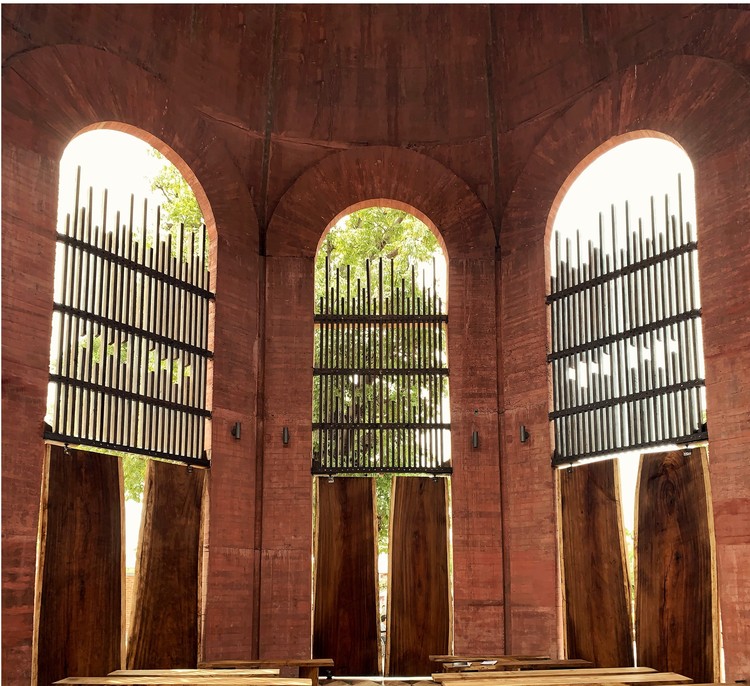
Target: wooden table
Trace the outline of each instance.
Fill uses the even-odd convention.
[[[535,677],[555,678],[563,676],[572,676],[584,678],[591,676],[602,676],[616,674],[633,674],[656,673],[655,669],[648,667],[615,667],[613,668],[590,668],[556,669],[552,675],[549,670],[531,670],[497,671],[490,674],[483,672],[466,671],[462,672],[436,673],[432,675],[433,680],[453,686],[463,681],[463,686],[467,686],[477,680],[487,680],[500,681],[511,680],[514,685],[517,679],[527,679]]]
[[[109,673],[109,676],[196,676],[194,677],[228,676],[227,670],[223,669],[186,669],[128,669],[116,670]],[[271,677],[279,676],[279,669],[236,669],[231,672],[231,677],[240,676]]]
[[[510,682],[500,673],[482,673],[474,677],[467,675],[455,675],[437,674],[432,678],[439,677],[444,684],[447,680],[450,686],[455,686],[457,681],[462,678],[470,681],[471,686],[602,686],[609,685],[644,686],[664,686],[672,684],[691,684],[692,680],[687,677],[670,672],[625,673],[594,675],[579,674],[577,669],[575,673],[557,676],[555,672],[536,670],[520,674]]]
[[[55,682],[55,684],[85,686],[312,686],[311,679],[276,677],[262,677],[242,675],[223,674],[214,676],[177,675],[157,676],[125,676],[115,675],[96,677],[69,677]]]
[[[294,667],[298,668],[299,677],[312,680],[312,686],[319,686],[319,668],[332,668],[334,664],[333,660],[329,658],[313,658],[311,659],[275,659],[233,660],[205,661],[198,664],[200,668],[218,669],[253,668],[271,668]]]
[[[579,668],[590,668],[594,666],[590,661],[579,659],[557,659],[543,658],[539,659],[533,658],[529,659],[518,657],[507,657],[490,658],[485,657],[480,660],[459,660],[443,663],[443,671],[448,672],[485,671],[520,670],[527,670],[538,669],[545,670]]]

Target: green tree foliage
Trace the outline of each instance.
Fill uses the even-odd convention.
[[[393,474],[378,474],[375,476],[376,488],[376,507],[378,523],[378,554],[388,553],[388,541],[390,525],[390,514],[391,494],[393,479]]]
[[[152,155],[162,161],[164,165],[158,174],[151,180],[151,190],[161,192],[165,200],[161,205],[160,228],[172,234],[172,254],[176,257],[180,227],[184,227],[186,238],[183,247],[183,259],[189,259],[190,243],[186,236],[193,236],[192,250],[194,254],[201,249],[201,234],[205,238],[203,249],[204,254],[208,254],[209,245],[208,236],[202,232],[204,221],[201,209],[191,188],[177,168],[173,165],[156,150],[152,150]]]
[[[151,189],[162,193],[165,199],[161,206],[162,210],[161,219],[162,228],[169,230],[182,224],[186,227],[193,229],[200,227],[203,223],[203,217],[198,203],[192,190],[178,169],[171,164],[157,150],[152,150],[152,155],[158,159],[163,160],[164,165],[160,172],[151,180]]]
[[[140,503],[143,495],[145,477],[146,459],[132,454],[121,453],[123,468],[124,489],[125,499]]]
[[[396,281],[400,282],[401,278],[410,278],[411,265],[430,262],[440,251],[437,239],[427,226],[414,216],[402,211],[389,208],[373,207],[353,213],[330,229],[319,249],[315,266],[315,286],[316,304],[325,291],[325,266],[327,257],[331,269],[350,267],[353,281],[366,279],[365,266],[367,260],[374,264],[381,257],[393,260]],[[372,292],[377,294],[376,282]],[[386,282],[384,290],[389,291],[389,286]]]

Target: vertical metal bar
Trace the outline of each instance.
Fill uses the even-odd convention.
[[[437,343],[437,350],[436,355],[439,361],[439,367],[444,368],[446,363],[443,360],[443,324],[441,322],[436,325]],[[440,393],[437,410],[438,422],[441,426],[443,423],[443,401],[447,394],[445,390],[446,379],[445,375],[440,375]],[[445,435],[443,429],[439,428],[438,453],[438,461],[441,466],[444,461],[444,443]],[[442,316],[442,303],[440,297],[436,294],[436,305],[437,313]]]
[[[576,372],[574,356],[569,354],[562,358],[564,368],[566,403],[567,407],[572,409],[576,404],[575,385]],[[564,348],[568,349],[574,345],[573,327],[575,320],[575,304],[573,295],[569,295],[564,298],[565,308],[565,335]],[[566,266],[564,272],[564,289],[570,288],[573,282],[573,271],[571,255],[571,240],[566,238]],[[577,444],[570,416],[565,422],[567,430],[561,432],[565,442],[567,454],[572,454]],[[573,367],[573,378],[571,378],[571,363]]]
[[[358,367],[356,358],[357,352],[357,323],[351,319],[351,314],[356,314],[355,299],[351,297],[351,270],[347,264],[347,277],[346,296],[343,296],[341,302],[343,311],[342,326],[342,360],[344,368],[348,370],[346,374],[342,374],[342,383],[345,390],[344,399],[348,390],[348,406],[345,399],[341,402],[345,404],[347,425],[344,439],[346,465],[350,467],[354,466],[359,445],[359,432],[354,427],[360,416],[358,392],[363,383],[363,379],[358,375],[356,382],[353,371]]]
[[[623,399],[622,406],[622,423],[623,448],[634,444],[634,426],[630,403],[625,400],[631,394],[630,344],[627,337],[623,337],[621,346],[622,354],[622,363],[621,390],[620,395]],[[633,326],[631,299],[632,289],[630,273],[622,275],[620,294],[622,298],[622,330],[623,334]],[[628,268],[631,263],[630,215],[626,204],[625,209],[625,217],[624,238],[625,248],[620,251],[620,260],[621,268]],[[615,210],[613,205],[612,210],[613,218]]]
[[[78,321],[72,314],[69,318],[69,328],[70,336],[67,353],[66,377],[75,376],[77,362],[78,334]],[[66,435],[75,435],[74,421],[75,417],[75,386],[69,382],[66,389],[65,418],[63,422]],[[76,295],[78,260],[78,248],[74,247],[70,252],[70,265],[69,298],[67,304],[75,307],[77,302]],[[78,220],[81,174],[81,170],[79,166],[76,177],[76,185],[72,227],[70,227],[73,238],[78,238]]]
[[[328,345],[327,351],[329,372],[327,379],[329,390],[328,396],[327,419],[328,425],[328,464],[331,469],[335,468],[335,462],[334,458],[335,450],[335,441],[336,433],[332,425],[335,420],[335,386],[336,380],[334,376],[335,358],[335,344],[336,328],[332,319],[329,322]],[[335,286],[331,283],[327,292],[327,302],[328,314],[332,317],[335,309]]]
[[[681,322],[684,343],[685,357],[685,363],[684,367],[685,373],[684,381],[694,381],[697,377],[697,368],[694,364],[694,353],[696,344],[691,333],[692,326],[692,322]],[[673,276],[675,281],[677,310],[678,314],[684,314],[687,310],[687,300],[685,276],[683,268],[682,255],[674,258]],[[692,434],[692,415],[691,390],[686,389],[681,392],[684,422],[683,435]],[[671,225],[674,245],[678,245],[676,217],[672,216]]]
[[[392,341],[394,345],[393,350],[394,355],[393,359],[394,369],[395,393],[392,418],[393,428],[394,453],[393,458],[393,467],[401,467],[400,456],[400,432],[398,428],[400,417],[401,391],[401,377],[400,373],[401,365],[401,326],[399,318],[402,312],[401,303],[401,292],[397,286],[393,296],[394,316],[394,328]]]
[[[364,340],[366,327],[366,323],[362,318],[364,314],[365,308],[364,302],[367,295],[361,284],[361,279],[357,279],[357,306],[356,311],[360,318],[356,329],[357,335],[357,346],[356,367],[361,370],[360,387],[360,393],[358,415],[358,419],[361,423],[365,421],[365,404],[367,397],[367,386],[370,381],[369,374],[365,373],[367,370],[367,366],[365,362],[365,349]],[[367,450],[366,445],[366,429],[363,427],[358,430],[359,439],[362,450],[362,459],[364,460],[367,456],[364,451]]]
[[[390,378],[392,379],[391,384],[396,387],[398,378],[396,375],[397,357],[395,346],[396,328],[397,328],[395,316],[397,309],[397,297],[394,282],[394,261],[391,257],[390,264],[390,306],[391,322],[389,328],[390,351],[389,356],[389,365],[393,374]],[[393,424],[395,421],[395,409],[394,402],[391,398],[390,387],[389,383],[389,402],[388,421],[391,426],[389,430],[389,466],[392,468],[396,466],[395,452],[396,448],[396,434]]]
[[[604,280],[598,287],[599,314],[600,320],[599,332],[604,339],[610,335],[609,300],[609,280]],[[605,259],[605,244],[603,218],[599,213],[598,235],[599,245],[596,253],[597,261],[597,276],[604,278],[608,276]],[[611,437],[612,433],[611,418],[611,406],[605,406],[601,413],[601,420],[603,424],[602,437],[602,447],[606,450],[612,450]],[[606,401],[610,399],[607,393],[604,370],[605,346],[598,347],[598,365],[599,379],[598,396],[600,401]]]
[[[325,468],[332,467],[330,451],[331,445],[330,439],[331,435],[330,423],[332,419],[331,409],[332,395],[331,376],[330,372],[331,364],[331,341],[332,333],[330,319],[326,317],[323,331],[324,365],[327,373],[321,378],[321,384],[325,387],[324,397],[326,402],[322,402],[324,420],[329,426],[322,430],[322,442],[321,453],[323,457]],[[329,256],[325,258],[325,289],[324,314],[329,315],[331,307],[330,298],[330,267]]]
[[[169,350],[164,344],[160,343],[156,346],[157,356],[156,397],[160,400],[166,399],[168,383],[165,372],[164,365],[169,365]],[[160,290],[158,324],[160,335],[165,336],[166,323],[168,319],[169,301],[169,287],[167,283],[159,279]],[[157,449],[163,453],[166,434],[166,421],[167,409],[160,405],[156,409],[158,419],[157,430]],[[159,252],[159,272],[163,274],[167,273],[169,257],[169,243],[165,236],[164,244]]]
[[[580,289],[575,295],[576,311],[575,342],[578,347],[583,343],[585,336],[585,329],[584,298]],[[576,372],[576,406],[579,407],[584,404],[585,400],[583,384],[581,382],[581,369],[585,364],[580,352],[575,354]],[[585,453],[587,439],[584,413],[579,413],[577,427],[577,452]],[[580,285],[582,281],[580,230],[576,230],[576,266],[574,279],[575,285]]]
[[[93,366],[93,323],[90,315],[94,311],[97,258],[91,249],[94,233],[92,226],[93,218],[93,188],[89,189],[88,205],[89,209],[86,224],[85,238],[86,270],[85,292],[83,300],[84,304],[83,310],[87,313],[85,325],[86,338],[85,367],[82,371],[82,378],[88,383],[92,382]],[[85,423],[82,429],[82,435],[89,439],[94,438],[92,416],[95,411],[95,394],[92,388],[87,388],[84,392],[82,414]]]
[[[377,379],[378,399],[378,406],[377,415],[378,421],[382,426],[383,420],[383,400],[384,392],[383,385],[384,375],[383,377],[384,369],[383,356],[385,344],[384,338],[383,317],[384,313],[383,304],[384,295],[383,290],[383,258],[380,256],[378,271],[378,292],[379,302],[377,315],[379,315],[378,338],[379,361],[378,366],[380,373]],[[378,455],[378,460],[382,465],[383,453],[383,430],[381,427],[377,433],[379,442]]]
[[[584,288],[580,291],[581,311],[581,340],[584,345],[589,342],[592,323],[590,313],[590,289]],[[581,387],[581,399],[584,406],[591,402],[590,350],[580,352],[580,358],[583,369],[583,383]],[[583,428],[583,451],[587,454],[593,450],[593,432],[590,419],[591,414],[589,410],[585,410],[581,416]],[[584,284],[589,280],[588,265],[582,261],[580,242],[579,243],[580,282]]]
[[[692,351],[696,378],[703,380],[706,374],[703,368],[703,352],[701,323],[698,317],[692,317],[689,322],[693,336],[693,342]],[[700,309],[699,290],[696,260],[697,250],[692,250],[686,255],[687,261],[687,275],[689,291],[689,310],[696,310]],[[704,407],[701,389],[695,389],[696,420],[698,427],[702,427]],[[692,228],[690,222],[686,222],[686,243],[692,242]]]
[[[368,258],[365,263],[366,273],[366,310],[367,320],[363,327],[366,332],[367,352],[367,370],[376,368],[377,364],[375,339],[375,331],[372,320],[373,308],[373,297],[371,273],[371,263]],[[363,440],[368,447],[368,451],[373,450],[376,442],[376,431],[371,425],[374,425],[373,408],[373,404],[369,400],[364,385],[362,400],[365,420],[371,427],[363,433]],[[370,384],[372,377],[368,374],[366,383]]]
[[[564,399],[565,408],[571,409],[573,405],[573,399],[570,375],[570,354],[560,358]],[[567,350],[570,346],[571,340],[571,317],[572,301],[570,296],[566,296],[561,300],[564,319],[564,324],[562,348]],[[570,275],[571,268],[570,255],[570,239],[565,240],[565,266],[562,271],[561,278],[561,290],[568,289],[571,280]],[[559,451],[564,455],[572,451],[572,432],[568,430],[560,430],[561,443],[564,447]],[[570,425],[570,418],[560,420],[560,425],[568,429]]]
[[[422,293],[423,309],[426,316],[425,323],[425,363],[428,386],[426,405],[428,427],[424,430],[425,440],[425,456],[422,463],[429,469],[434,469],[435,465],[434,459],[435,453],[435,427],[436,379],[434,355],[434,344],[433,340],[434,326],[432,320],[434,313],[432,306],[432,294],[426,285],[425,271],[422,271]]]
[[[408,374],[409,386],[413,380],[415,385],[416,403],[410,388],[407,396],[408,400],[408,409],[411,416],[406,419],[412,423],[423,421],[423,415],[420,401],[423,389],[424,379],[422,372],[423,363],[422,346],[422,323],[419,318],[421,313],[416,291],[416,278],[415,265],[411,266],[411,297],[409,307],[409,316],[412,321],[410,340],[410,348],[412,359],[409,366],[416,371],[416,375],[413,371]],[[416,465],[416,452],[414,442],[416,430],[412,428],[406,430],[407,442],[407,466],[413,469]]]
[[[187,321],[186,316],[189,309],[190,294],[185,287],[187,276],[186,254],[188,250],[185,240],[185,227],[181,224],[180,228],[178,258],[180,287],[179,288],[178,318],[179,324],[176,338],[181,342],[186,342]],[[187,355],[181,348],[178,352],[178,374],[177,378],[178,388],[178,401],[180,405],[185,405],[184,390],[184,368]],[[185,454],[186,450],[187,415],[181,411],[178,415],[178,425],[177,429],[178,445],[181,454]]]

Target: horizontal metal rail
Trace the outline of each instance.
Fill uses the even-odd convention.
[[[548,417],[552,420],[598,410],[648,399],[673,394],[680,391],[701,388],[705,386],[705,382],[702,378],[692,381],[665,386],[624,396],[619,396],[583,405],[578,405],[572,408],[550,412]]]
[[[383,368],[360,368],[356,367],[340,368],[323,368],[313,367],[313,374],[316,376],[346,376],[371,377],[409,376],[416,374],[444,376],[449,376],[449,372],[448,368],[442,367],[420,367],[398,368],[385,367]]]
[[[688,435],[678,436],[673,438],[656,441],[645,441],[633,443],[627,450],[634,451],[642,449],[670,445],[692,445],[703,442],[708,441],[708,431],[699,431]],[[612,455],[622,454],[624,452],[621,447],[607,450],[586,452],[576,455],[574,459],[560,455],[555,451],[553,455],[552,466],[556,467],[569,466],[573,466],[577,463],[585,460]]]
[[[699,308],[641,326],[626,330],[620,333],[604,336],[590,342],[567,348],[548,354],[547,361],[551,362],[575,355],[580,353],[599,350],[617,342],[631,340],[647,333],[661,331],[675,324],[701,318],[703,311]]]
[[[661,263],[667,262],[671,259],[697,250],[698,242],[690,242],[685,244],[624,266],[601,275],[593,277],[549,294],[546,299],[546,303],[550,304],[568,297],[611,282],[621,277],[626,276]]]

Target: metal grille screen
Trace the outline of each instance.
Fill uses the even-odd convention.
[[[79,169],[73,209],[58,237],[50,380],[54,393],[54,404],[45,437],[55,441],[126,451],[202,465],[209,464],[204,449],[206,422],[210,414],[206,407],[206,367],[212,354],[208,347],[208,322],[210,289],[205,250],[205,225],[196,234],[179,226],[170,233],[161,230],[158,210],[155,224],[147,228],[148,208],[144,202],[142,225],[136,227],[132,197],[128,214],[115,216],[114,226],[107,226],[107,194],[105,190],[99,224],[93,218],[93,189],[88,189],[88,203],[81,206]]]
[[[344,278],[338,269],[332,275],[326,263],[325,295],[319,299],[316,314],[313,427],[313,474],[357,473],[451,473],[448,439],[450,425],[446,416],[448,368],[445,353],[445,327],[447,323],[440,298],[435,291],[435,281],[429,289],[424,281],[418,286],[416,270],[412,268],[410,281],[394,281],[392,260],[385,267],[381,259],[371,279],[371,264],[367,262],[364,283],[359,279],[353,284],[349,268]]]
[[[598,236],[583,245],[579,231],[572,242],[554,233],[551,252],[552,277],[547,303],[551,314],[551,352],[548,356],[553,382],[553,410],[549,415],[555,430],[554,464],[569,464],[590,457],[657,445],[706,440],[703,358],[697,268],[697,240],[695,228],[683,220],[681,182],[678,178],[679,198],[675,214],[670,208],[668,196],[659,211],[652,197],[650,218],[633,221],[625,206],[624,231],[619,228],[614,206],[606,223],[600,214]]]

